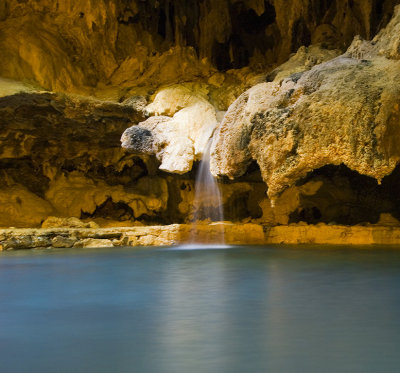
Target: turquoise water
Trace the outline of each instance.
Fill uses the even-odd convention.
[[[400,251],[339,248],[335,249],[268,247],[200,249],[189,247],[182,250],[172,248],[72,250],[7,252],[0,255],[0,372],[217,372],[398,372],[400,364]]]

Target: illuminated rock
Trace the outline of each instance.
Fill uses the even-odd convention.
[[[337,165],[343,164],[361,174],[373,177],[379,181],[392,172],[400,158],[398,134],[400,118],[400,64],[397,50],[399,43],[400,6],[389,25],[370,42],[356,39],[345,54],[315,66],[309,71],[294,74],[278,82],[258,84],[241,95],[230,107],[218,129],[217,138],[212,156],[211,169],[214,174],[234,178],[243,175],[252,161],[256,160],[261,170],[263,180],[268,184],[268,196],[274,200],[280,193],[313,170],[329,164]]]
[[[217,123],[216,109],[207,101],[205,94],[201,94],[199,89],[197,93],[182,85],[161,89],[156,95],[154,101],[144,109],[149,114],[157,115],[127,129],[121,137],[122,147],[131,152],[138,154],[155,155],[161,163],[159,168],[164,171],[181,174],[190,171],[194,160],[200,160],[205,149],[208,140],[211,136]]]

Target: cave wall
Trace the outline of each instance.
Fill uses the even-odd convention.
[[[116,103],[44,92],[40,93],[20,93],[0,98],[0,227],[24,227],[51,226],[59,222],[50,217],[82,219],[103,226],[155,224],[188,223],[193,220],[194,179],[198,166],[196,161],[193,170],[183,175],[168,174],[159,170],[159,162],[153,157],[139,156],[128,152],[120,147],[120,133],[133,122],[144,118],[144,107],[141,100]],[[242,177],[233,181],[226,179],[220,180],[225,219],[234,222],[256,222],[266,225],[275,225],[297,223],[315,224],[321,222],[329,224],[400,224],[399,194],[400,186],[400,168],[398,167],[378,185],[375,179],[362,175],[344,166],[328,166],[315,170],[286,190],[276,199],[274,207],[266,194],[268,187],[263,181],[258,166],[254,163]],[[67,225],[78,223],[68,220]]]
[[[183,175],[168,174],[159,170],[159,162],[153,157],[139,156],[129,153],[120,146],[120,134],[133,122],[144,120],[143,98],[133,98],[123,103],[106,102],[89,98],[45,92],[22,92],[0,97],[0,227],[47,227],[60,222],[51,217],[64,219],[75,218],[96,223],[101,226],[184,223],[193,220],[194,178],[198,162],[192,171]],[[255,183],[248,180],[222,185],[228,219],[237,221],[250,216],[261,216],[261,211],[257,204],[258,199],[265,198],[266,186],[258,175]],[[66,220],[68,225],[77,224],[75,220]]]
[[[213,118],[220,120],[227,108],[247,87],[263,81],[280,82],[285,76],[301,72],[332,58],[349,46],[356,34],[370,40],[390,20],[396,0],[292,0],[145,1],[114,0],[2,0],[0,4],[0,48],[2,52],[0,70],[0,226],[32,227],[41,225],[50,216],[93,220],[104,226],[119,224],[164,224],[189,222],[193,219],[194,177],[201,153],[194,151],[182,175],[167,174],[159,169],[160,161],[153,155],[133,154],[121,148],[120,137],[127,128],[145,122],[148,115],[166,115],[169,122],[178,124],[172,137],[193,120],[184,104],[179,105],[175,95],[167,95],[168,108],[157,107],[157,94],[168,91],[162,87],[178,84],[191,92],[185,99],[190,101],[193,93],[211,108]],[[226,219],[241,222],[254,221],[269,225],[296,223],[335,222],[345,224],[377,223],[386,212],[400,219],[396,193],[400,178],[397,168],[380,187],[376,181],[337,165],[332,169],[317,170],[274,197],[274,207],[266,194],[269,190],[256,165],[235,181],[220,180]],[[166,142],[162,139],[159,143],[160,152],[165,156]],[[199,99],[190,105],[198,109]],[[398,146],[394,139],[390,146]]]
[[[123,203],[133,219],[165,210],[167,205],[167,182],[155,176],[143,160],[126,154],[120,147],[119,142],[120,134],[129,123],[143,117],[143,112],[131,105],[109,103],[87,99],[69,97],[52,93],[27,93],[23,92],[0,98],[0,180],[1,184],[0,195],[0,226],[38,226],[49,216],[79,217],[92,214],[108,201]]]
[[[345,49],[356,34],[369,39],[390,20],[396,0],[292,0],[216,0],[175,0],[113,0],[3,0],[0,5],[0,48],[2,52],[2,62],[0,66],[0,76],[20,80],[30,80],[49,90],[111,96],[110,90],[119,88],[116,96],[122,96],[126,90],[147,90],[154,86],[207,77],[216,70],[223,71],[251,66],[262,70],[283,62],[302,45],[325,43],[326,47]]]

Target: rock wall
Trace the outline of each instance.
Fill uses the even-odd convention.
[[[141,1],[129,0],[5,0],[0,3],[0,47],[2,54],[0,69],[0,227],[51,227],[56,216],[71,225],[71,217],[84,220],[83,225],[102,226],[189,223],[193,216],[194,176],[208,140],[214,133],[213,172],[220,177],[226,219],[246,223],[250,221],[266,226],[295,223],[365,224],[389,221],[397,225],[399,216],[397,192],[400,182],[397,165],[399,158],[399,61],[400,9],[393,16],[395,0],[338,0],[334,1],[296,0]]]
[[[85,99],[81,97],[71,97],[49,93],[30,93],[24,92],[0,98],[0,136],[2,140],[0,146],[0,178],[2,187],[0,191],[0,226],[36,226],[49,216],[79,217],[93,214],[99,209],[109,207],[117,220],[125,215],[125,220],[152,214],[166,210],[168,197],[166,181],[152,174],[144,161],[138,158],[126,155],[119,145],[120,133],[132,122],[144,117],[141,109],[131,104],[122,104]]]
[[[255,159],[261,170],[263,179],[268,185],[268,196],[274,199],[287,188],[314,170],[327,165],[345,165],[351,169],[374,178],[379,182],[393,171],[400,158],[398,142],[400,117],[400,33],[400,7],[396,7],[396,12],[389,25],[370,42],[356,38],[345,54],[313,67],[308,71],[295,73],[286,78],[256,85],[241,95],[230,107],[218,129],[211,164],[213,174],[233,178],[244,174],[250,163]]]
[[[161,85],[208,77],[217,70],[223,71],[249,66],[263,70],[267,67],[282,63],[301,46],[323,42],[328,48],[346,49],[356,34],[369,39],[390,20],[396,0],[292,0],[201,0],[180,1],[162,0],[3,0],[0,5],[0,48],[2,52],[2,62],[0,66],[0,76],[18,80],[29,79],[47,90],[95,94],[100,97],[120,98],[128,92],[143,92]]]

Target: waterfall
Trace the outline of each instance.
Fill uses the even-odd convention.
[[[222,222],[224,217],[223,214],[223,205],[220,190],[216,178],[214,178],[210,171],[210,164],[211,148],[213,137],[211,136],[203,153],[196,176],[195,185],[195,196],[193,206],[193,227],[191,241],[193,243],[198,243],[199,236],[205,237],[205,240],[209,243],[219,244],[224,243],[224,228],[222,224],[213,224],[212,228],[207,226],[207,234],[205,235],[203,229],[200,233],[200,227],[205,225],[200,225],[198,221],[209,220],[212,222]]]

